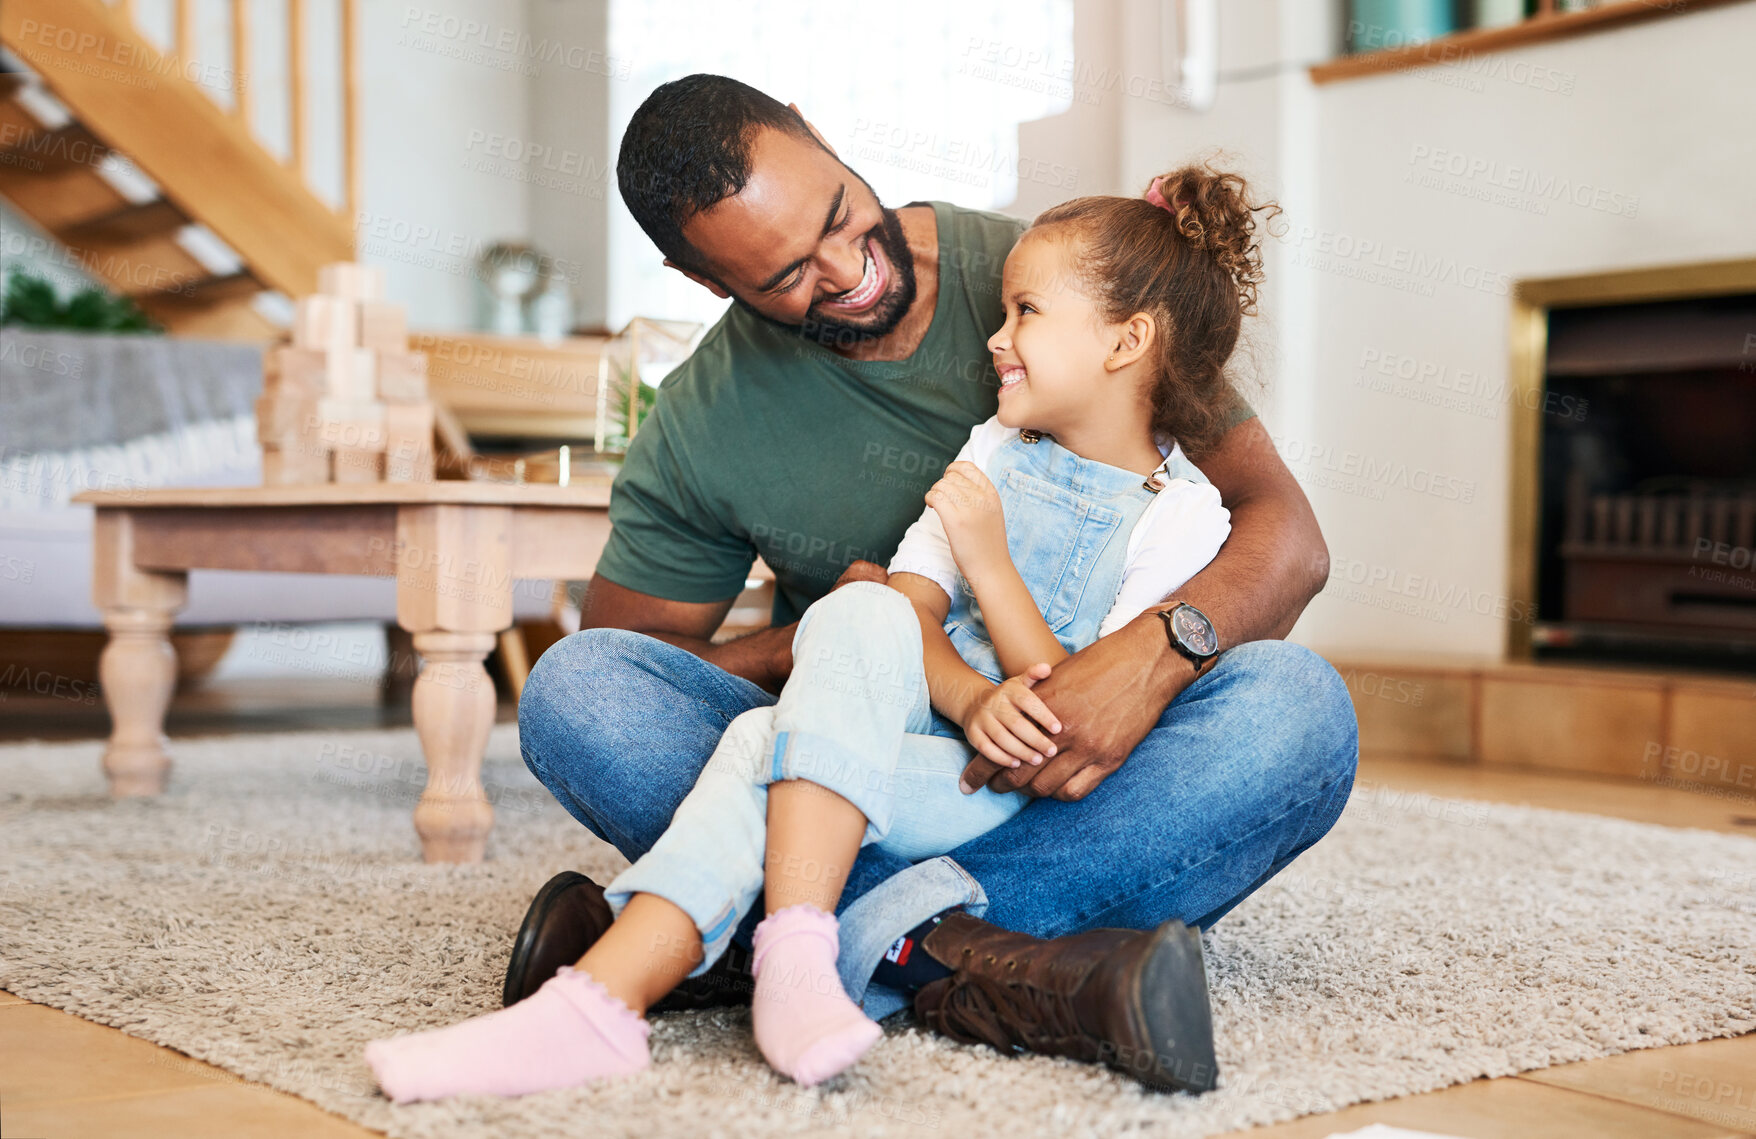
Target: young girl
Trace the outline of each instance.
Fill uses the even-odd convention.
[[[634,1073],[649,1065],[645,1010],[685,977],[707,971],[760,891],[767,917],[754,931],[753,1029],[760,1051],[777,1070],[808,1086],[845,1071],[880,1037],[880,1030],[846,995],[837,973],[836,905],[859,847],[874,842],[915,861],[948,852],[1025,809],[1026,796],[960,788],[961,772],[977,752],[1004,766],[1037,765],[1055,754],[1056,716],[1031,690],[1057,662],[1157,605],[1215,556],[1230,528],[1218,494],[1184,454],[1217,438],[1234,397],[1222,373],[1261,279],[1254,213],[1238,176],[1189,167],[1155,179],[1143,198],[1085,197],[1044,212],[1019,240],[1003,267],[1004,324],[989,341],[1000,385],[997,416],[982,424],[933,488],[890,565],[889,584],[849,583],[810,607],[793,638],[794,668],[776,704],[737,717],[662,838],[605,891],[619,918],[582,959],[521,1003],[454,1026],[369,1044],[365,1056],[385,1092],[398,1103],[455,1094],[519,1094]]]

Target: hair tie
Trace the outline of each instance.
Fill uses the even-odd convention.
[[[1187,199],[1180,197],[1174,205],[1165,198],[1160,187],[1164,176],[1154,178],[1144,196],[1146,201],[1174,215],[1178,210],[1188,204]]]

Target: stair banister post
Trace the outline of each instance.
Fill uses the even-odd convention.
[[[303,181],[306,175],[307,125],[304,102],[305,87],[304,0],[287,0],[290,131],[291,147],[289,163]]]
[[[231,14],[234,114],[248,129],[251,124],[251,101],[249,84],[250,44],[249,0],[232,0]]]
[[[342,0],[340,7],[341,22],[341,58],[343,90],[343,127],[344,205],[348,227],[353,231],[362,201],[358,89],[359,77],[357,50],[357,0]]]
[[[195,54],[196,26],[195,21],[194,0],[177,0],[175,16],[175,38],[174,49],[178,64],[186,78],[190,74],[189,65]]]

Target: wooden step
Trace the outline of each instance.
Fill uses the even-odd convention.
[[[95,168],[109,152],[108,148],[82,124],[74,122],[57,129],[32,133],[17,143],[0,151],[0,166],[39,176],[55,176],[80,167]]]
[[[74,167],[54,176],[26,171],[0,163],[0,196],[8,200],[20,213],[51,233],[58,232],[62,227],[127,206],[128,201],[93,169],[88,167]]]
[[[210,338],[259,341],[274,338],[281,330],[255,312],[248,303],[263,286],[247,273],[215,277],[177,242],[173,221],[186,225],[186,218],[170,203],[158,201],[137,206],[128,202],[91,168],[74,168],[52,176],[28,174],[0,164],[0,196],[48,232],[49,238],[64,245],[67,255],[112,291],[132,297],[150,317],[173,333]]]
[[[191,221],[181,210],[165,199],[156,199],[149,202],[129,205],[62,228],[57,235],[71,244],[130,244],[151,238],[175,233]]]
[[[44,129],[40,120],[20,103],[0,96],[0,150],[6,150],[40,132]]]
[[[145,290],[132,294],[138,302],[149,298],[157,303],[173,307],[204,307],[236,299],[252,297],[263,290],[263,285],[246,270],[226,275],[211,276],[182,283],[175,288],[163,290]]]
[[[66,242],[68,250],[93,274],[118,292],[135,298],[162,293],[198,295],[200,288],[214,273],[177,242],[175,233],[130,243]]]
[[[248,270],[232,274],[210,276],[174,290],[137,294],[132,298],[149,317],[176,335],[203,339],[266,342],[281,338],[286,331],[257,312],[252,302],[265,288]]]
[[[166,297],[156,300],[148,296],[137,302],[148,315],[176,335],[207,340],[220,340],[265,343],[279,339],[286,332],[255,310],[248,296],[203,306],[185,304]]]

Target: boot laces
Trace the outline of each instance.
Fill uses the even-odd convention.
[[[936,1012],[941,1033],[961,1043],[984,1043],[1003,1051],[1027,1051],[1045,1054],[1066,1054],[1069,1043],[1082,1040],[1085,1036],[1068,993],[1002,981],[982,974],[961,970],[954,974]]]

